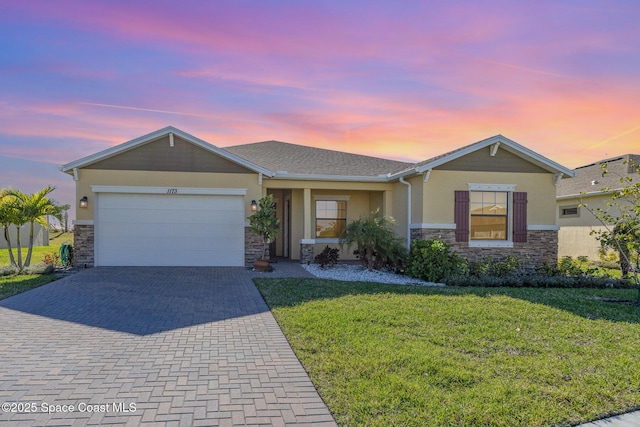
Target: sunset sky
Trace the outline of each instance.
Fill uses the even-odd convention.
[[[59,171],[58,166],[172,124],[219,147],[272,139],[407,161],[419,161],[499,133],[571,169],[610,156],[640,151],[640,1],[473,1],[162,1],[0,1],[0,187],[13,186],[29,193],[50,184],[59,187],[51,196],[62,203],[76,204],[73,179]]]

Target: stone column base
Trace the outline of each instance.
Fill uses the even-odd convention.
[[[245,227],[245,267],[253,267],[255,260],[262,257],[263,249],[263,241],[261,237],[257,235],[252,232],[250,227]],[[268,247],[265,253],[265,259],[269,259],[269,252]]]
[[[300,263],[307,264],[308,264],[314,261],[314,244],[307,244],[301,243],[300,246]]]
[[[74,258],[73,267],[77,269],[84,268],[94,267],[94,225],[74,225]]]

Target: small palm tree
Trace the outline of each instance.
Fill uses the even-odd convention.
[[[18,254],[18,268],[22,269],[20,230],[20,226],[29,222],[29,239],[27,256],[24,263],[24,268],[30,265],[33,247],[34,233],[34,225],[36,222],[46,227],[46,218],[50,215],[55,217],[61,221],[61,209],[51,199],[47,198],[48,194],[55,190],[55,187],[48,186],[43,189],[32,194],[27,194],[15,189],[7,189],[6,194],[14,199],[17,216],[15,224],[18,228],[17,240]]]
[[[7,194],[8,189],[0,189],[0,225],[2,228],[3,234],[6,241],[11,265],[18,267],[12,250],[12,245],[9,232],[9,227],[17,222],[18,222],[18,214],[15,202],[15,198]]]

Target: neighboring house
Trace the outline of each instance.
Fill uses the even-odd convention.
[[[168,127],[62,166],[61,170],[76,179],[76,197],[87,201],[78,208],[75,224],[76,266],[140,265],[177,266],[249,266],[260,251],[260,242],[250,231],[247,218],[252,212],[252,204],[266,194],[274,194],[282,227],[273,249],[275,255],[308,263],[325,245],[337,245],[340,233],[348,222],[376,210],[397,220],[397,236],[407,239],[442,238],[469,259],[480,259],[486,256],[501,257],[511,254],[526,258],[532,266],[557,260],[557,229],[555,218],[555,185],[562,176],[575,176],[572,171],[500,135],[495,136],[432,159],[415,164],[273,141],[219,148],[173,127]],[[340,259],[354,258],[346,249]]]
[[[598,161],[575,169],[576,177],[562,179],[557,188],[557,222],[560,227],[559,236],[559,256],[586,256],[592,260],[598,260],[601,246],[594,236],[589,233],[593,230],[600,231],[605,229],[602,224],[589,209],[594,210],[598,208],[606,209],[606,203],[610,202],[611,192],[623,187],[619,178],[629,176],[637,183],[638,178],[636,170],[632,165],[640,166],[640,155],[628,154]],[[603,176],[602,164],[607,163],[608,174]],[[606,187],[610,191],[603,191]]]
[[[47,229],[36,222],[34,225],[34,246],[49,246],[49,233]],[[24,224],[20,229],[21,246],[25,248],[29,247],[28,246],[30,229],[30,224]],[[9,233],[11,244],[14,249],[17,247],[17,228],[13,225],[9,227]],[[0,249],[7,249],[7,242],[3,234],[0,234]]]

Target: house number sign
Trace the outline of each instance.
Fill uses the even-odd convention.
[[[178,194],[178,189],[176,188],[168,188],[167,190],[167,194]]]

